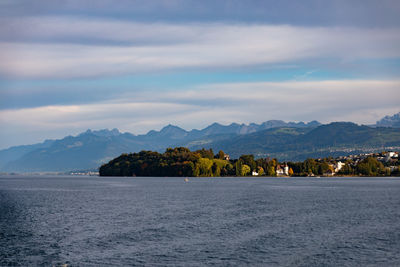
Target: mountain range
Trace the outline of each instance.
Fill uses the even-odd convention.
[[[123,153],[136,152],[142,150],[153,150],[162,152],[168,147],[184,146],[191,149],[212,148],[215,152],[222,150],[234,158],[244,154],[253,154],[257,157],[276,157],[280,160],[303,160],[308,157],[319,157],[345,155],[352,153],[400,148],[400,130],[398,129],[399,113],[391,117],[387,116],[372,127],[346,122],[337,122],[324,125],[314,120],[308,123],[300,122],[286,122],[278,120],[272,120],[259,124],[252,123],[247,125],[234,123],[227,125],[214,123],[203,129],[187,131],[174,125],[167,125],[159,131],[153,130],[143,135],[134,135],[130,133],[122,133],[117,129],[109,130],[105,129],[96,131],[88,130],[76,136],[70,136],[57,140],[47,140],[42,143],[32,145],[16,146],[0,151],[0,170],[4,172],[44,172],[48,171],[61,172],[65,171],[97,169],[100,165]]]

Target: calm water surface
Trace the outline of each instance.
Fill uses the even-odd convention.
[[[65,264],[72,266],[133,265],[161,266],[236,265],[291,266],[400,266],[400,178],[331,178],[321,179],[299,178],[191,178],[189,182],[184,182],[183,178],[110,178],[88,177],[0,177],[0,266],[13,265],[22,266],[43,265],[47,266]]]

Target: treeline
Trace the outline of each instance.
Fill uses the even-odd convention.
[[[375,158],[369,157],[358,162],[347,161],[336,174],[335,167],[336,161],[331,158],[327,158],[319,160],[313,159],[308,159],[303,162],[292,162],[280,163],[275,159],[263,158],[255,159],[253,155],[243,155],[238,159],[230,159],[222,150],[215,154],[212,149],[207,150],[203,149],[191,152],[188,148],[179,147],[177,148],[168,148],[164,153],[160,153],[151,151],[142,151],[138,153],[124,154],[101,166],[99,170],[100,176],[159,176],[208,177],[231,176],[249,176],[253,175],[262,176],[299,176],[348,175],[382,176],[391,175],[391,171]]]
[[[101,166],[99,170],[100,176],[174,176],[197,177],[241,176],[247,176],[252,174],[252,171],[257,171],[260,175],[265,174],[271,176],[275,175],[276,160],[271,160],[267,162],[262,159],[255,160],[253,155],[244,155],[235,160],[229,160],[228,156],[221,150],[215,155],[212,149],[207,150],[203,149],[192,152],[187,148],[179,147],[177,148],[168,148],[164,153],[160,153],[151,151],[142,151],[138,153],[124,154]]]
[[[353,176],[351,175],[364,176],[397,176],[400,174],[398,168],[392,172],[388,166],[387,168],[384,164],[373,157],[368,157],[358,162],[355,162],[351,160],[346,161],[344,166],[338,173],[338,175],[348,175]]]
[[[331,157],[318,160],[312,159],[308,159],[303,162],[287,162],[288,166],[294,170],[294,176],[306,176],[315,175],[328,176],[332,175],[343,176],[384,176],[397,175],[398,171],[391,172],[390,168],[386,167],[383,163],[377,160],[376,158],[370,156],[358,161],[348,160],[344,162],[342,168],[336,171],[337,161]]]

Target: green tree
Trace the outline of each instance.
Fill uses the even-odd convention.
[[[242,155],[241,157],[240,155],[239,161],[240,159],[243,163],[244,164],[249,166],[251,170],[251,171],[256,170],[256,167],[257,165],[254,159],[254,155]]]
[[[212,173],[214,177],[220,177],[221,175],[221,169],[215,161],[212,166]]]
[[[315,159],[309,158],[303,162],[302,171],[303,173],[308,174],[318,174],[318,165]]]
[[[245,164],[243,164],[241,170],[241,176],[246,176],[250,174],[251,173],[251,169],[250,166],[249,166]]]
[[[354,171],[351,165],[349,164],[351,163],[344,163],[346,164],[342,167],[338,173],[338,174],[343,175],[350,175],[354,174]]]
[[[272,166],[268,166],[266,174],[267,176],[272,177],[276,176],[276,174],[275,167],[271,165]]]
[[[241,176],[242,172],[242,166],[243,164],[241,160],[237,160],[235,164],[235,172],[236,176]]]
[[[228,176],[234,176],[235,174],[235,169],[233,165],[229,163],[225,166],[226,171]]]
[[[269,160],[267,161],[266,170],[266,175],[272,177],[276,176],[276,167],[278,163],[276,159],[271,159],[273,160]]]
[[[207,177],[211,177],[213,175],[212,170],[213,161],[208,158],[200,158],[198,162],[199,172],[199,176]]]
[[[214,159],[212,158],[214,158],[214,154],[212,149],[207,150],[203,148],[200,150],[195,151],[200,154],[202,158]]]
[[[259,176],[264,175],[264,171],[263,167],[259,167],[257,168],[258,172],[257,170]]]
[[[328,173],[332,173],[332,170],[330,166],[327,162],[324,162],[317,164],[319,166],[315,168],[319,169],[318,170],[318,172],[314,174],[324,175],[322,174]]]
[[[199,177],[200,175],[200,169],[199,164],[195,164],[193,172],[193,176],[195,177]]]
[[[225,158],[225,154],[221,149],[216,156],[216,158],[223,160]]]
[[[385,174],[385,169],[384,165],[375,158],[373,157],[368,157],[358,163],[356,169],[357,167],[357,172],[363,175],[368,176],[377,176]]]

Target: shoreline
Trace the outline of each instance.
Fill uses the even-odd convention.
[[[13,174],[1,173],[0,178],[25,177],[35,177],[60,178],[64,177],[65,178],[69,177],[78,178],[90,178],[88,177],[97,178],[179,178],[186,179],[184,178],[193,179],[199,179],[210,178],[214,179],[225,178],[243,178],[247,179],[251,178],[262,179],[284,179],[303,178],[314,179],[345,178],[400,178],[400,176],[365,176],[349,175],[327,176],[197,176],[199,177],[191,176],[111,176],[89,175],[77,175],[54,173],[40,173],[42,174],[34,173],[11,173]]]

